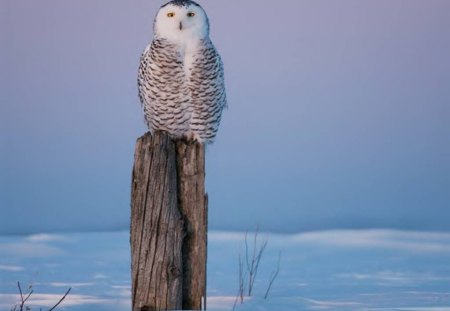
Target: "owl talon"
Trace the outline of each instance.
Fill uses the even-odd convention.
[[[196,135],[195,133],[191,132],[190,132],[185,135],[185,140],[187,144],[191,145],[196,143],[197,142]]]

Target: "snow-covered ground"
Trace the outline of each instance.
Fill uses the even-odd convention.
[[[235,310],[373,310],[450,311],[450,233],[432,233],[377,230],[329,231],[290,235],[260,234],[260,241],[267,237],[269,241],[258,272],[253,298],[247,298],[243,305],[238,304]],[[0,310],[8,310],[18,299],[16,282],[20,280],[24,289],[31,283],[35,292],[30,300],[30,305],[53,306],[70,286],[74,288],[59,309],[72,311],[89,310],[130,311],[130,272],[129,237],[127,232],[50,235],[44,234],[21,237],[0,237]],[[238,254],[244,252],[244,233],[209,232],[208,272],[208,310],[232,310],[238,287]],[[281,269],[268,299],[263,299],[271,274],[275,268],[281,251]]]

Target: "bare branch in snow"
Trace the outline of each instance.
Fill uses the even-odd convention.
[[[265,294],[264,299],[267,299],[269,295],[270,290],[274,282],[278,275],[280,270],[281,252],[280,252],[278,256],[277,266],[275,271],[273,271],[270,279],[268,287]]]

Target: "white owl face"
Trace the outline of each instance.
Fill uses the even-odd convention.
[[[209,37],[209,25],[208,18],[203,8],[193,1],[187,0],[173,0],[160,8],[155,19],[154,28],[155,36],[169,40],[177,43],[181,43],[191,39],[203,39]]]

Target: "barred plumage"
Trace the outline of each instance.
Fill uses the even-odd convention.
[[[222,111],[226,104],[226,96],[224,84],[224,73],[221,59],[209,37],[209,23],[205,12],[199,5],[192,1],[186,0],[174,0],[161,7],[155,19],[153,41],[145,50],[141,58],[138,77],[139,96],[142,103],[147,124],[151,131],[165,131],[175,138],[185,138],[207,143],[212,142],[216,135],[220,123]]]

